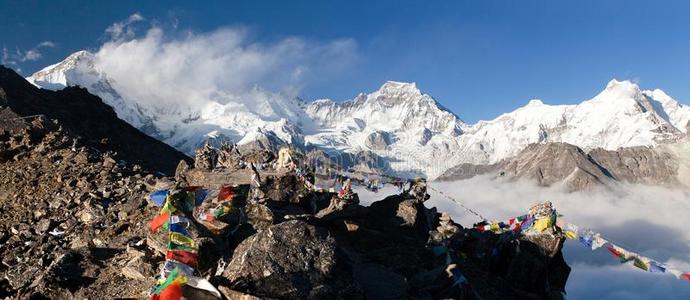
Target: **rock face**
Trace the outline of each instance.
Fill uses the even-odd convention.
[[[579,148],[568,144],[556,143],[550,143],[548,144],[533,144],[529,146],[517,156],[500,169],[499,176],[505,176],[511,178],[519,178],[536,180],[538,184],[547,186],[559,183],[565,184],[569,190],[577,190],[593,186],[607,183],[612,179],[610,172],[600,166],[589,156]]]
[[[319,228],[298,220],[294,220],[274,225],[246,239],[235,249],[231,262],[223,273],[232,288],[244,290],[259,296],[286,298],[324,298],[328,297],[343,298],[356,297],[359,293],[358,289],[353,285],[351,276],[346,268],[347,264],[342,262],[342,258],[337,258],[335,241],[324,228]]]
[[[573,145],[561,143],[548,143],[546,144],[531,144],[516,156],[493,165],[472,165],[464,164],[451,169],[438,179],[447,181],[467,179],[482,174],[489,174],[496,177],[504,177],[512,180],[523,179],[532,180],[543,186],[562,185],[569,191],[583,190],[603,185],[609,185],[618,182],[638,183],[673,186],[679,184],[677,158],[665,151],[663,147],[637,147],[623,148],[613,151],[597,148],[587,152]]]
[[[602,167],[609,171],[610,174],[615,180],[633,183],[639,183],[659,185],[674,185],[678,183],[676,176],[678,173],[678,164],[670,154],[647,147],[633,147],[629,148],[623,148],[617,151],[607,151],[600,149],[595,149],[589,152],[589,155]]]
[[[392,142],[392,138],[389,133],[382,131],[375,131],[368,135],[365,141],[365,145],[370,148],[376,150],[383,150],[387,148]]]

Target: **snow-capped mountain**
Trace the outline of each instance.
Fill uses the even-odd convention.
[[[99,56],[86,51],[80,51],[71,55],[62,62],[46,67],[26,79],[34,85],[48,89],[60,89],[66,86],[77,85],[87,88],[90,92],[97,95],[114,108],[119,117],[145,132],[188,154],[192,154],[194,150],[209,139],[224,140],[246,143],[267,134],[274,135],[288,143],[301,143],[301,129],[311,127],[303,122],[310,120],[303,111],[304,102],[298,99],[286,97],[256,88],[249,91],[240,98],[231,94],[208,94],[200,99],[194,99],[194,106],[188,101],[164,101],[167,99],[154,99],[155,95],[148,95],[143,92],[133,91],[126,86],[126,80],[119,81],[105,73],[100,66]],[[159,97],[171,97],[170,94]],[[135,77],[144,75],[131,75]],[[178,97],[187,96],[182,94]]]
[[[370,94],[361,94],[351,101],[337,102],[329,100],[317,100],[308,105],[306,109],[307,113],[322,129],[318,132],[304,138],[307,142],[324,148],[353,153],[361,151],[371,151],[386,159],[394,171],[406,173],[420,173],[435,174],[438,167],[436,159],[441,157],[450,159],[454,148],[458,147],[458,138],[468,126],[455,115],[439,105],[431,96],[421,93],[414,83],[405,83],[388,81],[380,89]]]
[[[530,144],[557,142],[573,144],[586,150],[599,147],[609,150],[634,146],[651,146],[683,136],[690,117],[690,108],[679,103],[660,90],[644,91],[629,81],[611,80],[604,90],[593,98],[576,105],[548,105],[539,100],[532,100],[525,106],[491,120],[468,125],[430,96],[421,92],[414,83],[386,82],[376,91],[345,101],[317,100],[309,103],[296,98],[255,88],[241,95],[225,94],[204,94],[193,102],[183,101],[157,103],[128,88],[127,81],[111,78],[100,68],[98,56],[81,50],[62,62],[48,67],[27,78],[32,84],[49,89],[57,89],[70,85],[81,85],[113,107],[121,118],[151,135],[187,153],[192,153],[195,148],[210,138],[225,140],[246,144],[258,139],[276,138],[286,143],[315,146],[332,154],[370,152],[383,159],[393,169],[385,171],[401,174],[423,174],[432,178],[461,163],[491,164],[516,155]]]

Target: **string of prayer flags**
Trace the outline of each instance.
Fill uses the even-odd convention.
[[[176,190],[161,190],[153,192],[149,196],[154,203],[162,208],[160,213],[148,224],[152,231],[157,232],[161,227],[167,229],[168,242],[165,262],[162,266],[160,276],[150,295],[151,300],[182,300],[182,285],[188,285],[193,288],[203,289],[208,291],[218,298],[222,298],[220,292],[206,280],[194,276],[198,263],[198,245],[189,232],[189,227],[192,223],[182,214],[187,213],[193,213],[197,207],[201,205],[208,196],[208,191],[197,185]],[[230,207],[234,192],[230,189],[221,189],[218,194],[221,205]],[[227,208],[222,211],[230,210]]]
[[[488,223],[484,221],[475,225],[475,229],[479,232],[490,231],[496,233],[501,233],[513,230],[517,232],[540,232],[554,225],[558,226],[563,234],[567,239],[576,240],[586,247],[593,251],[602,247],[604,247],[617,259],[623,264],[631,262],[634,267],[647,272],[656,273],[669,273],[682,280],[690,280],[690,272],[684,272],[667,265],[625,249],[617,245],[602,237],[601,234],[588,229],[583,229],[562,219],[551,206],[549,202],[537,205],[530,209],[529,214],[499,222]]]
[[[687,274],[672,267],[623,248],[609,241],[601,236],[601,234],[587,229],[580,229],[575,225],[563,221],[558,224],[563,230],[565,235],[570,239],[577,239],[581,244],[590,249],[593,250],[603,247],[623,264],[631,262],[634,267],[647,272],[656,273],[669,273],[680,279],[690,280],[690,276],[686,277],[682,274]]]
[[[195,213],[195,217],[200,221],[212,221],[217,220],[221,218],[226,215],[230,214],[234,209],[232,201],[236,195],[243,193],[242,189],[238,191],[239,187],[235,186],[223,186],[218,192],[217,196],[217,200],[212,200],[216,205],[215,207],[204,210],[200,210]]]

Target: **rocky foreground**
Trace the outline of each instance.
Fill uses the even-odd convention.
[[[39,117],[22,119],[9,109],[3,109],[0,133],[0,225],[0,298],[65,299],[146,298],[165,259],[164,235],[150,232],[147,224],[160,210],[146,196],[157,189],[201,186],[212,191],[228,184],[249,192],[233,199],[234,211],[223,224],[196,221],[192,235],[199,243],[199,275],[208,279],[228,299],[277,298],[386,298],[529,299],[562,298],[569,270],[560,252],[564,238],[556,226],[538,234],[493,233],[464,228],[445,215],[423,205],[428,198],[424,182],[417,182],[401,194],[389,196],[366,207],[359,205],[356,194],[344,195],[308,191],[295,172],[270,168],[276,156],[269,152],[253,153],[226,152],[210,149],[198,158],[194,166],[181,162],[174,177],[161,177],[138,166],[114,159],[117,154],[81,144],[81,139],[64,129],[59,121]],[[253,172],[231,161],[269,165],[259,172],[259,184],[251,183]],[[186,290],[187,298],[214,299],[209,293]]]
[[[314,182],[315,174],[299,174],[293,169],[275,168],[276,154],[267,150],[203,147],[195,160],[148,136],[117,118],[114,110],[83,89],[74,86],[58,92],[36,89],[10,70],[0,67],[0,299],[80,299],[147,298],[166,258],[166,234],[149,230],[149,223],[161,210],[148,195],[157,190],[202,186],[212,198],[221,187],[231,186],[235,194],[229,214],[212,221],[195,219],[188,232],[198,245],[198,277],[206,278],[226,299],[283,298],[324,298],[355,299],[374,298],[539,299],[562,298],[569,271],[560,251],[565,238],[558,227],[549,227],[544,232],[526,234],[511,232],[499,234],[462,227],[446,215],[424,205],[428,197],[424,180],[416,181],[398,195],[391,195],[366,207],[359,204],[357,194],[318,192],[306,187]],[[184,294],[187,299],[218,299],[212,294],[185,286]],[[198,209],[206,209],[213,201],[205,198]],[[251,171],[250,165],[260,166],[258,172]]]

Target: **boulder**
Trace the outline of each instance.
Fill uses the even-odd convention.
[[[335,241],[328,231],[299,220],[292,220],[268,227],[266,230],[259,232],[243,241],[235,250],[231,261],[222,274],[232,289],[263,297],[312,299],[333,297],[338,298],[361,298],[359,290],[353,283],[351,271],[346,261],[338,255]]]

